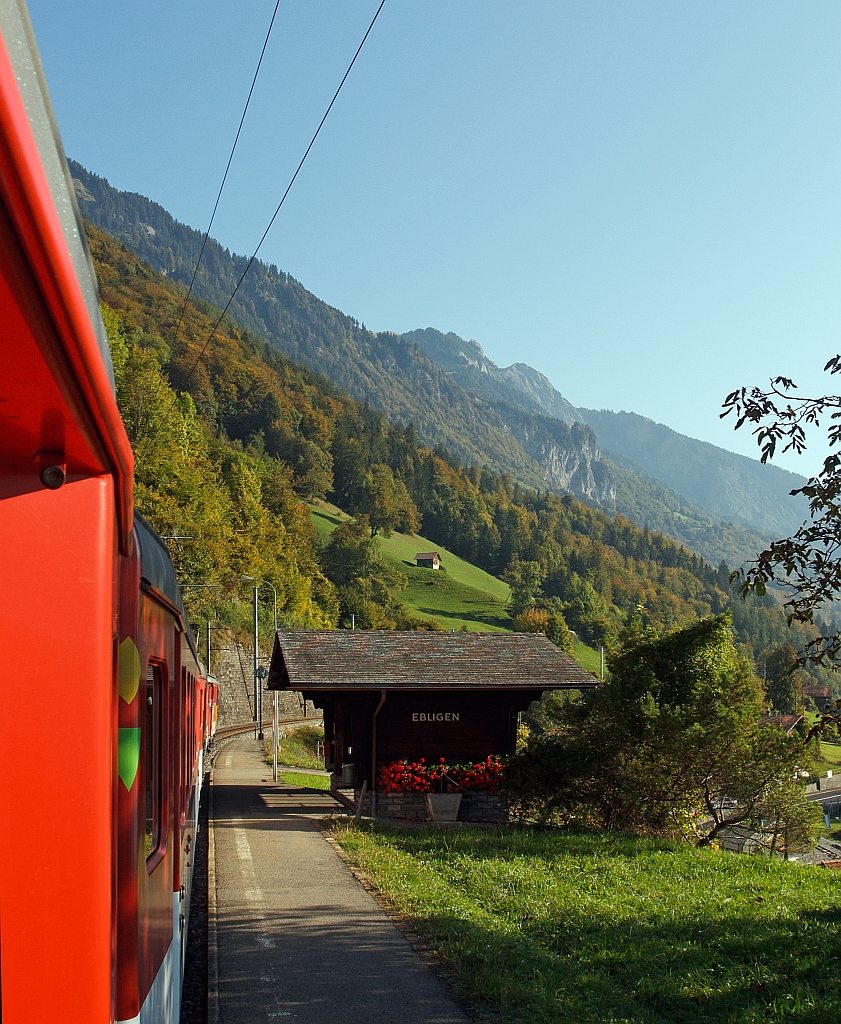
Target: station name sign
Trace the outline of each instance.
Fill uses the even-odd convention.
[[[460,719],[460,712],[448,712],[420,713],[416,712],[412,714],[412,722],[439,722],[443,721],[450,722],[458,722]]]

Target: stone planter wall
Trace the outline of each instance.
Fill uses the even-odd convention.
[[[463,796],[462,802],[459,812],[459,820],[474,820],[507,823],[508,819],[507,811],[500,792],[495,794],[485,790],[465,790]]]
[[[463,794],[458,816],[458,821],[480,821],[500,823],[506,823],[508,819],[502,795],[480,790],[466,790]],[[377,799],[377,818],[416,821],[429,821],[424,796],[420,793],[387,793],[379,792]],[[371,816],[371,794],[366,792],[361,814]],[[361,789],[357,788],[355,795],[355,803],[359,800]]]
[[[377,797],[377,817],[384,818],[423,821],[428,819],[424,795],[420,793],[388,793],[378,792]]]

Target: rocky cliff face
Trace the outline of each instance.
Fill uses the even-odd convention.
[[[714,445],[684,436],[665,426],[633,413],[581,409],[581,414],[594,429],[602,445],[611,453],[615,452],[699,505],[716,518],[739,523],[746,527],[767,532],[777,537],[786,536],[797,529],[808,513],[807,502],[802,496],[792,497],[789,492],[805,483],[803,478],[777,467],[724,450]]]
[[[683,435],[634,413],[578,409],[572,406],[539,371],[521,362],[502,369],[486,357],[479,343],[430,329],[403,334],[467,391],[485,398],[499,410],[503,404],[517,410],[568,424],[586,424],[593,428],[597,441],[585,442],[579,456],[561,445],[564,457],[553,450],[553,440],[547,440],[545,431],[505,419],[527,453],[540,463],[548,487],[567,489],[607,506],[616,496],[614,475],[604,461],[617,457],[628,462],[623,472],[640,475],[632,489],[638,495],[633,508],[616,508],[640,522],[638,504],[658,506],[657,487],[663,484],[717,520],[773,536],[785,536],[796,530],[807,514],[806,500],[788,493],[805,481],[796,475]],[[674,523],[660,523],[660,528],[674,536],[682,536],[683,520],[677,512]],[[620,497],[628,495],[628,487],[621,487]]]
[[[525,451],[540,465],[545,487],[560,493],[568,492],[584,498],[594,504],[612,508],[616,498],[616,483],[612,472],[599,448],[595,433],[584,424],[565,424],[553,418],[535,415],[498,403],[494,407]]]

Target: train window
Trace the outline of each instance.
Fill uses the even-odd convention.
[[[161,666],[150,664],[147,673],[145,692],[145,717],[143,734],[145,750],[145,851],[147,860],[151,858],[158,849],[161,840],[162,798],[162,706],[163,691]]]

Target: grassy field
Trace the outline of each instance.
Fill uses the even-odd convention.
[[[834,774],[841,774],[841,744],[835,743],[831,743],[822,739],[821,746],[821,759],[815,759],[812,771],[816,775],[826,775],[827,771],[831,770]]]
[[[490,596],[503,605],[509,600],[510,590],[507,584],[438,545],[419,536],[394,533],[391,537],[378,539],[384,555],[403,569],[415,568],[415,556],[418,551],[438,551],[444,570],[417,569],[417,571],[427,577],[446,579],[482,592]]]
[[[558,1022],[656,1024],[663,1022],[726,1022],[730,1024],[835,1024],[841,1017],[841,878],[828,870],[617,835],[566,834],[525,830],[410,829],[336,826],[335,837],[432,946],[453,973],[466,996],[508,1022],[547,1024]]]
[[[339,523],[350,518],[350,517],[334,506],[326,502],[318,501],[310,504],[311,514],[311,521],[318,537],[326,541]]]
[[[323,790],[329,790],[330,786],[330,781],[329,776],[321,776],[282,771],[278,773],[280,781],[285,784],[305,788]]]
[[[324,740],[324,731],[322,726],[301,725],[293,728],[284,727],[279,746],[279,760],[283,763],[292,766],[319,770],[324,768],[323,757],[318,757],[318,744]],[[264,741],[264,749],[267,763],[272,763],[272,737],[268,735]]]
[[[409,583],[399,596],[413,614],[433,619],[446,629],[478,631],[497,631],[509,629],[511,625],[506,606],[510,591],[506,584],[425,538],[394,533],[389,538],[377,537],[380,548],[387,561],[407,576]],[[326,539],[339,523],[348,517],[333,506],[320,502],[313,505],[311,517],[318,536]],[[418,569],[413,556],[420,550],[437,550],[440,554],[445,571]]]
[[[410,611],[420,617],[431,618],[446,629],[476,631],[503,631],[511,629],[511,621],[504,602],[485,591],[465,584],[451,574],[407,565],[401,562],[398,567],[408,578],[408,586],[399,595]]]
[[[600,668],[600,657],[599,652],[589,647],[580,641],[576,641],[573,653],[573,658],[582,668],[593,673],[598,677]]]
[[[505,583],[426,538],[395,533],[390,538],[378,537],[378,542],[385,558],[408,578],[408,586],[399,595],[413,615],[432,619],[446,629],[483,632],[510,630],[512,624],[506,608],[511,589]],[[318,537],[326,539],[347,515],[325,501],[311,504],[311,518]],[[573,656],[584,669],[599,674],[599,653],[579,642]],[[440,554],[444,570],[420,569],[415,564],[414,555],[421,550],[436,551]]]

